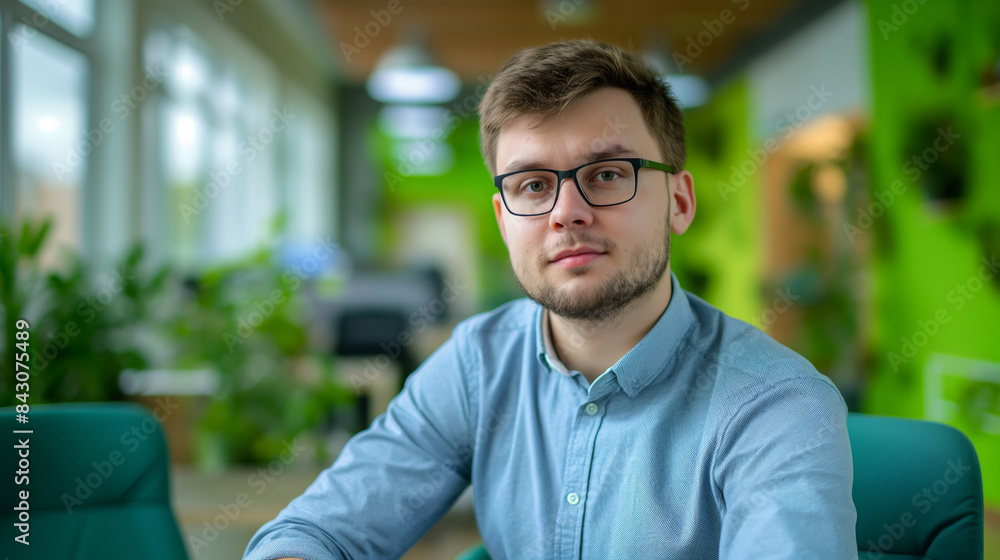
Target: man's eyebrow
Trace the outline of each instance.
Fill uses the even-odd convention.
[[[593,161],[623,157],[639,157],[639,153],[630,148],[625,147],[619,144],[612,144],[601,150],[593,151],[587,153],[583,155],[580,161],[580,165]],[[551,169],[545,163],[538,160],[514,160],[507,165],[505,173],[533,169]]]
[[[545,164],[536,160],[515,160],[508,163],[504,173],[508,173],[513,172],[532,169],[547,168]]]
[[[630,148],[627,148],[619,144],[611,144],[606,149],[590,152],[584,155],[584,163],[592,161],[622,157],[639,157],[639,153]]]

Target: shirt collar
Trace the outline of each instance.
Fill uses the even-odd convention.
[[[614,372],[619,384],[629,397],[635,397],[663,371],[673,356],[681,340],[693,324],[693,315],[686,293],[680,286],[676,277],[671,270],[672,295],[667,308],[650,331],[627,353],[609,369]],[[551,338],[547,310],[540,307],[535,323],[537,327],[536,345],[540,362],[550,370],[570,375],[569,370],[558,357]]]
[[[549,322],[549,313],[547,309],[543,309],[541,313],[541,332],[543,344],[541,355],[542,360],[550,369],[558,371],[569,376],[569,371],[559,358],[552,340]]]

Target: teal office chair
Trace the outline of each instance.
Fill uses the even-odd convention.
[[[4,473],[3,505],[0,511],[0,538],[11,557],[42,560],[63,559],[130,558],[149,560],[187,560],[188,556],[169,502],[169,466],[165,439],[159,424],[145,407],[125,403],[84,403],[31,406],[27,424],[18,423],[12,408],[0,409],[1,438],[0,471]],[[20,502],[20,490],[28,490],[29,547],[13,541],[21,533],[15,525],[20,514],[15,508]],[[28,485],[18,485],[15,476],[20,459],[15,447],[28,438]],[[11,433],[21,429],[33,430],[32,434]]]
[[[982,560],[984,535],[982,479],[977,455],[969,439],[955,428],[935,422],[849,413],[847,422],[854,467],[853,499],[858,513],[856,530],[860,560]],[[480,544],[463,551],[457,560],[490,560],[489,555]]]
[[[982,478],[977,455],[973,446],[966,436],[953,427],[935,422],[851,413],[847,420],[854,465],[853,499],[858,513],[857,536],[860,560],[918,560],[983,559],[984,509]]]
[[[491,560],[491,558],[481,543],[464,550],[455,560]]]

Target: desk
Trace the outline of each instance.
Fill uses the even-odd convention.
[[[276,516],[290,501],[302,493],[321,472],[320,468],[294,465],[278,475],[266,478],[259,471],[260,467],[238,467],[221,474],[205,474],[191,467],[174,465],[171,474],[172,502],[190,558],[194,560],[216,560],[240,558],[248,542],[259,527]],[[402,559],[409,560],[447,559],[455,557],[463,550],[481,540],[474,519],[471,489],[467,489],[454,506]],[[224,530],[212,527],[213,522]]]

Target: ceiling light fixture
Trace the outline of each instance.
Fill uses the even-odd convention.
[[[436,64],[425,46],[423,29],[414,27],[407,30],[404,40],[383,54],[367,82],[367,91],[372,98],[385,103],[445,103],[457,97],[461,86],[458,76],[450,70]]]

